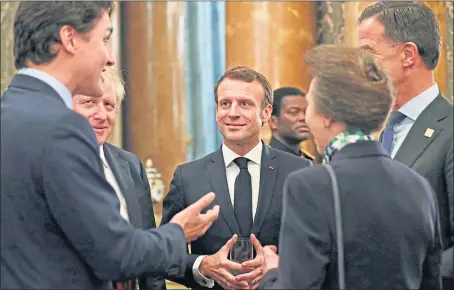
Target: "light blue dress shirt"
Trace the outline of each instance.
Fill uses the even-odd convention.
[[[439,93],[439,89],[436,83],[428,89],[417,96],[413,98],[404,104],[398,111],[404,114],[406,117],[402,122],[394,127],[394,137],[393,143],[391,147],[391,157],[394,158],[396,154],[410,130],[416,120],[424,109],[437,97]]]
[[[18,70],[17,74],[26,75],[38,79],[47,84],[57,92],[60,97],[61,97],[65,104],[69,109],[73,109],[72,100],[72,95],[68,88],[58,80],[49,74],[40,70],[32,68],[23,68]]]

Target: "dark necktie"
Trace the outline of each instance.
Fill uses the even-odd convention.
[[[382,139],[382,145],[385,151],[387,151],[390,155],[391,153],[391,147],[393,143],[394,135],[394,126],[402,122],[406,117],[404,114],[398,111],[392,111],[386,127],[383,132]]]
[[[245,238],[249,238],[252,228],[253,221],[252,212],[252,192],[251,177],[247,165],[249,161],[246,157],[239,157],[234,160],[235,164],[240,168],[240,172],[236,178],[235,182],[234,195],[234,211],[240,230],[241,237]]]

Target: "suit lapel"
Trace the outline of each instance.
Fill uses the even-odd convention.
[[[415,162],[423,153],[428,146],[432,143],[443,130],[439,123],[441,120],[445,119],[448,115],[449,106],[443,96],[438,95],[436,99],[426,108],[416,120],[395,156],[394,159],[399,161],[411,167]],[[426,136],[427,129],[433,129],[431,136]]]
[[[269,146],[263,144],[262,158],[261,161],[260,184],[258,202],[255,216],[252,231],[256,235],[257,235],[264,221],[267,212],[272,200],[276,181],[278,172],[278,164],[273,151]]]
[[[119,157],[117,153],[113,150],[106,144],[104,144],[104,151],[106,159],[110,166],[122,193],[124,195],[128,211],[128,215],[131,225],[138,228],[142,228],[140,203],[139,205],[138,199],[134,190],[134,184],[130,173],[130,169],[129,165],[127,161]]]
[[[222,150],[220,149],[214,153],[211,163],[208,164],[206,168],[207,172],[213,191],[216,195],[216,199],[220,207],[220,211],[223,217],[230,229],[233,234],[239,234],[239,227],[236,220],[228,188],[225,165],[223,157]]]

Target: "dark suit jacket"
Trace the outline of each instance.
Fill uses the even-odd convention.
[[[330,163],[338,179],[343,224],[346,282],[346,289],[419,289],[422,285],[430,289],[440,289],[440,262],[442,253],[439,228],[437,202],[433,192],[426,180],[412,170],[400,163],[392,160],[382,149],[379,142],[366,141],[347,145],[336,153]],[[259,288],[296,289],[329,289],[338,287],[336,237],[332,189],[328,171],[319,164],[311,168],[303,169],[288,176],[284,195],[283,216],[280,241],[280,269],[268,271]]]
[[[109,143],[104,143],[104,153],[107,161],[125,198],[128,210],[129,221],[135,228],[150,229],[156,228],[153,206],[150,193],[150,188],[145,169],[143,165],[140,161],[137,156],[127,151],[121,149]],[[139,278],[140,289],[166,289],[165,280],[163,276],[144,276]]]
[[[301,157],[303,153],[305,158],[313,162],[313,157],[308,155],[306,152],[302,152],[301,148],[297,151],[294,150],[277,139],[273,137],[270,139],[269,146],[275,149],[283,151],[299,157]]]
[[[225,166],[222,150],[219,150],[203,158],[177,167],[167,195],[164,200],[162,224],[167,223],[175,214],[193,203],[203,195],[212,191],[216,193],[216,199],[214,203],[220,205],[220,213],[219,218],[205,234],[197,240],[191,243],[191,254],[188,260],[185,279],[168,278],[193,288],[203,288],[193,279],[192,268],[193,264],[198,256],[215,254],[234,234],[239,234],[239,230],[228,189]],[[260,180],[259,198],[252,231],[263,245],[278,245],[282,202],[282,192],[285,179],[291,172],[311,165],[311,161],[276,150],[264,144],[262,154]]]
[[[170,224],[160,228],[146,231],[134,228],[120,216],[118,199],[113,189],[105,179],[99,153],[99,148],[93,131],[86,119],[66,107],[62,99],[50,86],[35,78],[23,75],[16,75],[1,101],[1,288],[61,289],[65,288],[88,289],[107,289],[111,280],[122,280],[146,274],[184,273],[187,256],[187,249],[183,232],[178,225]]]
[[[432,186],[437,196],[440,214],[440,221],[442,242],[444,251],[443,255],[442,272],[443,276],[450,276],[454,279],[452,266],[453,264],[453,254],[452,249],[454,245],[454,204],[453,183],[454,179],[453,172],[454,168],[453,161],[453,105],[440,94],[421,114],[413,125],[394,158],[413,169],[427,179]],[[434,133],[430,138],[425,136],[425,133],[428,128],[434,129]]]

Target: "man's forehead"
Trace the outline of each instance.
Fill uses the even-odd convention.
[[[359,39],[370,38],[380,38],[383,36],[384,32],[384,26],[377,18],[373,17],[365,19],[359,24],[358,29],[358,33]]]
[[[305,96],[299,95],[288,95],[290,96],[285,96],[281,101],[283,106],[290,107],[297,107],[301,105],[303,106],[306,104],[306,100]]]
[[[253,93],[258,91],[256,90],[263,91],[263,89],[259,81],[254,80],[253,82],[248,82],[240,80],[230,79],[225,79],[220,85],[218,89],[219,93],[226,93],[228,97],[228,95],[235,94],[232,96],[234,96],[238,97],[238,93],[246,95],[251,95],[249,94]]]

